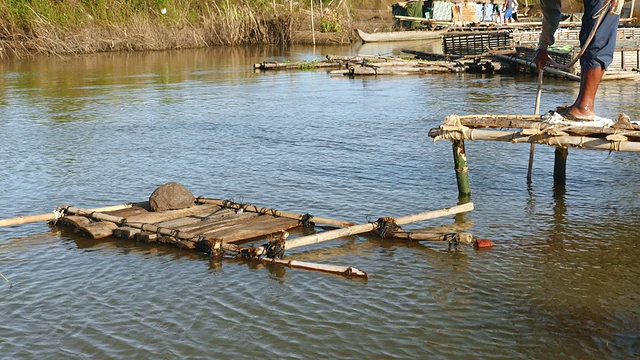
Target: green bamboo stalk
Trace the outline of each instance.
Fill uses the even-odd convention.
[[[452,144],[454,159],[454,167],[455,167],[457,183],[460,196],[468,196],[471,194],[468,173],[468,166],[464,144],[464,140],[453,140]]]

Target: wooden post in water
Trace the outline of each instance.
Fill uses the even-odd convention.
[[[468,174],[468,166],[465,149],[464,142],[463,140],[452,140],[452,144],[454,160],[454,165],[456,173],[457,184],[458,186],[459,196],[468,196],[471,194]]]
[[[568,147],[555,147],[554,160],[554,187],[564,187],[566,183],[566,165],[568,154]]]

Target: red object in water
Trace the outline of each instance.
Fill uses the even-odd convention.
[[[494,245],[490,240],[484,239],[477,239],[473,242],[473,246],[476,248],[490,248],[494,246]]]

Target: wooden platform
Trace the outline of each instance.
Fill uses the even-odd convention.
[[[151,212],[147,203],[138,203],[134,207],[103,213],[111,216],[124,218],[119,224],[107,221],[97,221],[81,215],[68,215],[58,219],[57,224],[72,227],[86,235],[96,239],[112,236],[146,242],[159,242],[170,243],[186,248],[194,249],[198,240],[204,238],[227,243],[236,243],[285,231],[302,225],[300,220],[288,217],[283,217],[272,214],[244,211],[213,204],[199,204],[185,209],[160,212]],[[175,236],[162,235],[168,231],[175,235],[181,234],[182,241]],[[153,231],[145,230],[154,227]]]
[[[469,197],[471,194],[468,171],[468,165],[464,140],[499,141],[513,143],[531,143],[527,180],[530,184],[534,150],[534,144],[543,144],[555,147],[554,168],[554,188],[563,189],[566,182],[566,165],[569,147],[584,149],[631,152],[640,152],[640,125],[630,120],[626,115],[621,114],[617,120],[599,119],[593,122],[572,122],[563,120],[559,115],[544,119],[537,115],[480,115],[460,116],[452,115],[446,118],[443,124],[429,131],[429,135],[434,141],[445,139],[452,141],[454,167],[460,197]]]
[[[590,126],[589,122],[563,123],[552,123],[541,120],[540,116],[534,115],[478,115],[460,116],[452,115],[446,118],[444,122],[440,127],[431,129],[428,134],[436,141],[441,139],[456,140],[470,140],[499,141],[513,143],[524,143],[543,144],[555,146],[612,151],[619,151],[640,152],[640,125],[632,124],[629,118],[622,114],[613,126],[606,127],[598,126]]]

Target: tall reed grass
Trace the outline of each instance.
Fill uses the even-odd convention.
[[[309,2],[286,0],[64,0],[0,0],[0,60],[12,57],[23,57],[40,53],[59,55],[126,50],[155,50],[188,48],[221,45],[261,44],[286,44],[290,42],[292,32],[309,14]]]

